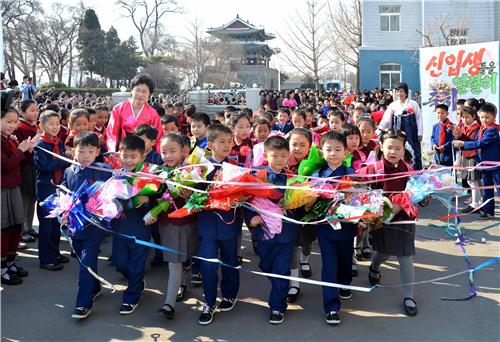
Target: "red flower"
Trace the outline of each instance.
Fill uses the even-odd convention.
[[[414,112],[413,108],[409,107],[411,108],[408,108],[407,112],[408,114],[412,114]]]
[[[246,157],[249,154],[250,150],[251,149],[247,146],[243,146],[240,148],[239,155]]]

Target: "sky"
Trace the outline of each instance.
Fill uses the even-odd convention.
[[[305,0],[289,0],[283,1],[259,0],[178,0],[178,4],[183,7],[183,14],[167,14],[163,22],[169,33],[175,37],[185,37],[189,36],[187,29],[188,22],[193,20],[197,16],[200,20],[204,29],[211,27],[220,27],[235,18],[237,14],[243,19],[257,26],[263,26],[267,32],[273,33],[277,38],[267,42],[273,48],[283,48],[278,33],[285,30],[284,21],[287,17],[287,12],[295,13],[295,8],[302,8],[305,4]],[[114,0],[84,0],[85,5],[94,9],[99,19],[102,28],[107,31],[112,24],[117,29],[120,39],[124,40],[132,35],[137,38],[136,30],[130,19],[120,16],[123,12]],[[293,71],[285,61],[283,56],[279,57],[274,56],[271,60],[271,67],[278,68],[278,63],[282,70]],[[57,2],[67,5],[77,5],[79,1],[75,0],[58,0]],[[43,7],[48,10],[54,1],[42,0]]]

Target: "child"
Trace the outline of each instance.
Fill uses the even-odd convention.
[[[236,115],[238,111],[236,108],[236,107],[229,105],[231,106],[227,106],[224,110],[224,121],[222,121],[222,123],[228,126],[230,126],[230,124],[232,116]]]
[[[250,133],[251,125],[249,116],[241,112],[240,114],[232,116],[230,122],[230,127],[232,128],[234,136],[234,142],[232,147],[231,156],[239,163],[248,165],[251,161],[252,157],[251,153],[252,153],[253,144],[250,138],[249,139]],[[247,147],[245,149],[241,148],[245,146]]]
[[[261,118],[253,122],[253,133],[254,137],[253,144],[256,144],[261,143],[266,141],[266,140],[269,136],[271,132],[271,126],[269,122],[265,119]]]
[[[59,248],[60,236],[60,226],[56,218],[46,218],[48,212],[41,206],[37,206],[37,215],[39,222],[39,236],[38,243],[40,267],[47,270],[54,271],[60,271],[63,267],[62,263],[69,262],[69,258],[65,256],[61,255]],[[61,183],[64,170],[67,165],[64,161],[46,152],[39,149],[34,149],[34,160],[36,172],[36,196],[39,203],[43,202],[45,199],[56,192],[56,185]],[[58,113],[50,110],[46,110],[41,113],[39,119],[42,132],[41,139],[37,146],[45,149],[59,155],[64,155],[65,151],[64,144],[58,137],[60,126],[60,118]]]
[[[415,223],[398,224],[392,223],[391,225],[383,224],[381,228],[372,231],[374,255],[369,270],[368,280],[372,286],[380,283],[380,265],[392,256],[398,257],[401,279],[404,294],[403,305],[405,313],[409,316],[415,316],[417,312],[417,305],[413,297],[413,287],[414,275],[413,256],[415,252]],[[406,137],[405,132],[390,129],[381,136],[381,160],[360,170],[360,174],[375,174],[380,173],[385,175],[376,178],[378,182],[370,184],[372,189],[383,189],[389,197],[391,192],[397,192],[405,190],[408,177],[388,180],[383,180],[392,174],[413,171],[410,165],[411,160],[404,160],[408,153],[405,149]],[[394,205],[393,209],[394,217],[391,222],[411,220],[408,215],[399,205]]]
[[[436,106],[436,111],[438,122],[433,127],[431,138],[431,142],[432,148],[435,152],[437,157],[437,161],[439,165],[448,166],[453,166],[453,156],[452,145],[453,135],[452,133],[453,129],[453,125],[450,121],[448,117],[448,106],[444,104],[440,104]]]
[[[346,160],[347,164],[346,166],[350,167],[356,171],[360,169],[362,164],[366,162],[366,157],[363,152],[360,151],[359,148],[361,141],[361,134],[357,126],[350,124],[344,124],[343,134],[346,138],[347,144],[348,156]]]
[[[373,139],[375,134],[376,126],[375,122],[371,118],[363,117],[358,120],[356,124],[359,129],[361,136],[361,144],[359,150],[369,159],[370,154],[375,150],[378,145],[378,140]]]
[[[455,126],[453,134],[456,139],[463,141],[474,141],[480,128],[480,126],[477,120],[477,115],[473,108],[469,107],[463,107],[461,110],[460,121],[459,125]],[[461,178],[466,181],[471,188],[477,188],[481,186],[481,174],[480,170],[474,169],[470,171],[466,170],[461,170]],[[474,167],[476,164],[477,150],[462,150],[461,153],[459,166],[466,167]],[[461,210],[462,213],[468,213],[473,211],[481,205],[481,189],[471,189],[472,199],[471,203]]]
[[[309,279],[312,275],[312,271],[309,262],[309,258],[312,248],[312,243],[315,239],[314,231],[311,226],[305,225],[300,228],[298,236],[298,246],[294,246],[294,252],[290,266],[291,270],[291,277],[299,277],[299,263],[302,276]],[[310,131],[304,128],[294,128],[289,135],[290,159],[289,157],[288,165],[289,171],[293,174],[298,174],[298,169],[300,162],[308,157],[310,149],[312,145],[312,135]],[[292,303],[296,301],[300,293],[300,283],[297,281],[290,281],[290,286],[288,293],[287,302]],[[299,255],[299,246],[301,247],[300,257]]]
[[[69,122],[69,126],[70,132],[64,143],[66,149],[72,151],[73,147],[73,141],[74,137],[77,133],[90,130],[90,126],[89,113],[84,109],[75,109],[70,113]]]
[[[481,126],[479,132],[473,141],[466,141],[456,140],[452,143],[455,147],[462,148],[466,151],[471,150],[477,150],[477,157],[480,162],[492,161],[496,162],[500,161],[500,145],[499,126],[494,122],[497,114],[497,110],[496,106],[490,103],[485,103],[479,110],[479,117],[481,122]],[[483,196],[483,203],[490,201],[482,207],[479,219],[488,219],[494,217],[495,204],[494,201],[494,189],[484,189]],[[482,170],[482,176],[483,186],[500,185],[500,167],[492,168]],[[500,188],[496,187],[496,195],[500,197]]]
[[[294,128],[303,128],[310,129],[310,128],[307,124],[307,117],[304,111],[302,110],[297,110],[292,113],[292,123]],[[313,142],[316,146],[320,144],[320,140],[321,138],[319,134],[311,131],[311,133],[313,137]]]
[[[293,254],[293,250],[298,238],[298,225],[283,221],[281,232],[276,234],[271,238],[266,239],[264,231],[262,226],[264,222],[261,216],[250,210],[245,210],[246,221],[251,229],[253,229],[257,240],[257,251],[260,257],[259,268],[264,272],[288,276],[290,275],[290,265]],[[285,169],[290,155],[288,142],[284,137],[274,136],[266,140],[264,144],[265,158],[269,165],[263,170],[265,179],[272,184],[282,186],[286,185],[287,175]],[[271,311],[269,323],[274,324],[281,324],[284,320],[284,316],[287,306],[287,299],[289,287],[289,280],[271,277],[271,290],[268,302]],[[288,211],[285,215],[289,216],[291,215]],[[259,170],[256,175],[259,176]]]
[[[219,111],[215,113],[214,117],[216,121],[218,121],[219,124],[224,124],[225,122],[225,116],[223,111]],[[214,124],[216,123],[215,121]]]
[[[290,110],[287,108],[280,108],[278,112],[277,118],[277,122],[273,125],[272,130],[281,132],[286,135],[288,133],[294,128],[290,120]]]
[[[79,274],[78,291],[75,308],[71,318],[80,319],[87,318],[90,313],[94,299],[100,294],[101,288],[99,281],[88,271],[86,267],[90,267],[93,271],[97,273],[98,256],[100,249],[100,245],[104,236],[104,231],[91,224],[86,223],[84,229],[77,231],[73,234],[70,233],[72,240],[72,245],[81,262]],[[111,167],[105,164],[94,162],[100,153],[100,145],[98,136],[92,132],[80,132],[74,138],[74,148],[75,160],[80,163],[80,166],[72,165],[65,170],[62,184],[70,190],[75,192],[86,180],[90,184],[96,181],[105,181],[111,177],[113,173],[89,168],[89,166],[94,166],[111,169]]]
[[[206,135],[207,129],[210,125],[210,117],[205,113],[199,112],[191,116],[190,122],[191,128],[191,132],[193,136],[193,142],[192,147],[199,147],[202,149],[207,149],[207,142]]]
[[[189,134],[188,133],[188,128],[189,124],[187,123],[187,119],[185,113],[184,106],[182,102],[176,102],[174,105],[174,115],[177,119],[179,123],[179,128],[181,133],[185,135]]]
[[[318,117],[317,122],[317,126],[313,128],[313,131],[321,135],[321,134],[325,133],[329,131],[329,123],[327,117],[323,115],[322,115]]]
[[[165,247],[173,249],[189,255],[198,254],[197,248],[199,244],[196,222],[196,215],[191,215],[184,218],[176,219],[168,218],[167,213],[162,213],[159,219],[159,224],[161,239]],[[168,273],[168,280],[164,304],[158,313],[165,316],[168,320],[174,318],[175,312],[175,302],[183,299],[186,287],[186,279],[183,268],[183,263],[187,260],[186,255],[163,252],[164,260],[168,261],[169,272]],[[165,135],[161,140],[160,147],[162,156],[165,161],[164,165],[169,169],[175,168],[181,166],[184,159],[182,152],[183,142],[180,135],[172,133]],[[185,199],[181,198],[174,199],[177,208],[181,208],[185,203]],[[187,191],[184,194],[189,195]]]
[[[165,134],[172,133],[179,133],[180,131],[180,126],[179,121],[175,115],[165,115],[161,120],[161,124],[164,132]]]
[[[139,299],[145,287],[144,275],[145,269],[145,263],[148,253],[148,247],[137,244],[131,239],[113,235],[112,260],[118,271],[122,273],[128,280],[128,285],[123,294],[122,304],[120,308],[120,314],[125,315],[133,313],[139,304]],[[122,234],[132,235],[141,240],[145,241],[149,241],[151,237],[150,228],[144,223],[143,218],[149,210],[148,205],[150,199],[146,196],[141,196],[137,199],[143,204],[136,208],[126,207],[123,216],[112,221],[113,229]],[[145,145],[144,140],[134,134],[121,139],[119,146],[119,152],[124,170],[131,172],[138,172],[145,166],[144,162],[145,154]]]
[[[355,224],[343,222],[337,224],[318,224],[315,231],[321,253],[322,265],[321,281],[350,285],[352,279],[351,268],[352,262],[354,237],[357,232],[357,228]],[[343,135],[336,132],[328,132],[323,135],[321,141],[321,154],[328,164],[312,176],[327,178],[332,177],[340,177],[354,173],[353,169],[341,165],[347,154],[347,143],[346,139]],[[336,325],[340,323],[339,312],[341,306],[340,299],[350,299],[352,296],[350,289],[339,289],[335,287],[323,287],[323,307],[325,314],[325,320],[327,324]]]
[[[174,113],[174,108],[173,104],[169,102],[169,103],[166,104],[164,110],[165,108],[165,116],[169,115],[173,115]]]
[[[85,108],[89,115],[89,131],[94,132],[98,121],[98,119],[96,111],[92,108]]]
[[[198,214],[198,221],[199,233],[201,240],[199,253],[202,258],[217,258],[220,250],[220,260],[230,266],[238,266],[238,238],[241,234],[242,220],[241,212],[213,210],[215,211],[203,211]],[[217,276],[218,264],[206,261],[202,261],[203,288],[206,302],[198,321],[202,325],[207,325],[212,322],[216,301],[218,280]],[[207,131],[208,146],[212,153],[211,161],[218,164],[231,161],[229,157],[233,143],[232,132],[227,126],[219,125],[212,125]],[[233,310],[239,287],[239,271],[232,268],[221,266],[222,279],[220,285],[222,296],[222,301],[219,306],[219,310],[223,312]],[[216,166],[214,170],[206,177],[211,182],[220,171],[220,166]]]
[[[330,129],[330,130],[334,132],[341,133],[342,131],[343,126],[345,122],[345,118],[343,113],[339,110],[335,110],[330,112],[329,113],[328,118]]]
[[[135,134],[139,137],[144,140],[145,144],[145,162],[151,164],[162,165],[163,161],[161,156],[154,148],[156,144],[158,136],[158,132],[156,128],[149,125],[144,124],[139,126],[135,130]]]
[[[33,138],[29,137],[18,144],[12,137],[12,135],[17,126],[19,114],[16,109],[10,106],[9,96],[6,92],[2,92],[1,127],[1,236],[1,285],[17,285],[22,283],[22,278],[27,276],[28,272],[15,264],[15,260],[17,249],[21,236],[22,226],[25,221],[25,217],[21,192],[19,186],[21,183],[20,162],[24,159],[26,151],[32,149],[38,140],[38,135]]]
[[[109,110],[107,106],[102,104],[99,104],[94,107],[97,116],[97,120],[94,128],[94,132],[99,135],[104,135],[109,118]]]
[[[353,110],[352,119],[352,124],[356,125],[359,119],[363,117],[365,115],[365,111],[361,108],[356,108]]]
[[[35,237],[39,236],[33,229],[33,221],[36,201],[35,190],[35,168],[33,164],[33,155],[32,151],[28,150],[24,154],[24,158],[20,164],[21,180],[20,188],[23,201],[23,205],[26,221],[23,226],[23,235],[21,239],[24,242],[36,242]],[[14,133],[18,141],[22,141],[26,139],[36,137],[38,130],[37,122],[39,113],[38,106],[35,100],[26,100],[21,103],[21,116],[18,127]]]
[[[61,118],[60,123],[60,131],[58,135],[61,141],[65,142],[69,134],[68,124],[68,120],[70,112],[68,109],[64,108],[59,108],[59,106],[55,105],[54,104],[55,109],[45,108],[59,113]]]

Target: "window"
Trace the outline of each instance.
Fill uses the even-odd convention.
[[[400,31],[400,6],[379,6],[380,26],[380,31],[389,32]]]
[[[397,84],[401,82],[401,70],[402,68],[400,64],[394,63],[386,63],[380,65],[380,87],[386,89],[393,89]]]
[[[450,45],[458,45],[467,44],[468,29],[450,29],[450,36],[449,41]]]

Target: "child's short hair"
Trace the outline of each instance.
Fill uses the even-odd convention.
[[[333,117],[337,117],[343,122],[345,121],[345,117],[343,112],[339,110],[335,110],[333,111],[328,113],[328,118]]]
[[[251,122],[251,118],[245,113],[240,113],[236,115],[231,115],[230,124],[231,127],[235,127],[240,120],[243,119],[247,119],[250,124]]]
[[[135,135],[140,136],[138,137],[145,136],[150,140],[156,140],[158,136],[158,131],[155,127],[145,124],[138,126],[135,130]]]
[[[304,119],[306,122],[307,120],[307,116],[305,112],[306,111],[300,110],[295,110],[292,112],[292,116],[294,115],[298,115]]]
[[[77,133],[74,138],[73,144],[75,148],[78,146],[90,146],[98,148],[100,147],[99,139],[97,135],[95,133],[87,131],[83,131],[78,133]]]
[[[179,144],[181,147],[181,149],[185,146],[183,138],[182,138],[183,136],[179,134],[175,133],[169,133],[165,135],[161,138],[160,146],[166,143],[166,141],[170,140],[175,142]]]
[[[199,122],[203,123],[204,126],[209,126],[210,124],[210,118],[207,113],[201,112],[196,112],[198,113],[194,113],[191,117],[191,122]]]
[[[224,118],[225,116],[224,117],[224,112],[222,111],[219,111],[215,112],[214,116],[215,118],[220,117]]]
[[[478,112],[488,113],[494,116],[498,115],[497,114],[497,110],[496,106],[493,103],[487,102],[485,104],[481,106]]]
[[[353,113],[361,113],[361,115],[365,114],[365,109],[361,108],[355,108],[353,111]]]
[[[130,135],[125,137],[120,141],[119,146],[119,151],[126,150],[138,151],[142,154],[144,154],[145,150],[145,143],[143,139],[136,135]]]
[[[178,134],[180,136],[183,143],[183,147],[189,146],[188,147],[192,146],[191,145],[191,141],[190,138],[186,135],[181,134],[177,133],[174,134]]]
[[[173,104],[169,102],[169,104],[168,102],[165,106],[165,108],[172,108],[173,109],[174,108]]]
[[[109,111],[108,107],[104,104],[98,104],[93,107],[93,108],[96,112],[100,111],[104,111],[109,112]]]
[[[295,128],[289,133],[288,137],[289,141],[293,135],[301,135],[305,137],[308,141],[310,146],[312,145],[312,133],[307,129],[301,127],[299,128]]]
[[[39,117],[39,120],[41,124],[45,124],[50,118],[55,117],[59,118],[60,120],[60,116],[59,113],[51,110],[43,110]]]
[[[67,121],[69,116],[70,111],[67,109],[66,108],[62,108],[59,113],[60,115],[61,120],[63,120]]]
[[[367,117],[362,117],[358,119],[356,123],[356,125],[359,129],[360,124],[364,122],[368,123],[373,129],[374,130],[376,129],[376,125],[375,121],[371,118]]]
[[[180,108],[184,109],[184,106],[182,102],[176,102],[175,104],[174,102],[174,106],[173,104],[174,108],[178,107],[176,108]]]
[[[50,104],[46,104],[43,108],[43,110],[50,110],[56,112],[60,112],[61,109],[60,106],[54,103],[48,103]]]
[[[208,142],[214,142],[219,135],[222,134],[232,135],[232,132],[230,128],[224,125],[212,125],[207,129],[207,133],[206,137]]]
[[[465,105],[466,100],[464,99],[458,99],[457,101],[457,105]]]
[[[259,118],[253,122],[253,126],[254,128],[260,125],[264,125],[268,127],[269,130],[271,130],[271,126],[270,122],[266,119],[263,118]]]
[[[168,124],[174,122],[174,123],[178,129],[179,127],[180,129],[180,125],[179,121],[175,115],[167,115],[161,118],[161,124],[163,125]]]
[[[289,151],[289,144],[287,140],[283,137],[279,136],[272,136],[267,139],[264,143],[264,150],[267,151],[271,151],[284,150]]]
[[[281,107],[283,108],[280,108],[278,112],[286,113],[289,117],[290,115],[291,114],[289,109],[285,107]]]
[[[264,119],[268,121],[270,124],[274,119],[274,114],[271,112],[264,112],[259,115],[259,117]]]
[[[440,104],[436,106],[435,108],[436,110],[438,109],[442,109],[446,111],[447,113],[449,108],[446,104]]]
[[[196,106],[193,104],[191,104],[187,106],[185,110],[186,116],[191,117],[196,113]]]
[[[84,117],[86,117],[88,120],[90,115],[87,110],[83,109],[73,109],[75,110],[71,111],[69,118],[69,123],[72,124],[79,118]]]
[[[473,109],[475,108],[469,107],[464,107],[461,112],[461,115],[466,114],[468,114],[472,116],[473,118],[477,118],[477,114],[475,110]]]
[[[227,106],[226,106],[224,110],[225,112],[229,112],[233,113],[237,112],[237,111],[236,107],[235,107],[231,105]]]
[[[344,149],[347,149],[347,142],[346,137],[342,134],[337,132],[331,131],[325,133],[321,136],[320,145],[321,149],[327,141],[332,141],[332,140],[340,142],[344,147]]]
[[[35,100],[31,99],[26,99],[21,102],[20,108],[21,112],[26,112],[26,110],[32,105],[30,104],[35,104],[36,106],[37,102]]]
[[[350,124],[345,124],[343,127],[343,134],[346,138],[350,135],[358,135],[361,140],[361,134],[359,129],[357,126]]]
[[[84,109],[89,113],[89,117],[91,115],[97,114],[96,113],[95,109],[91,108],[92,107],[88,107]]]

